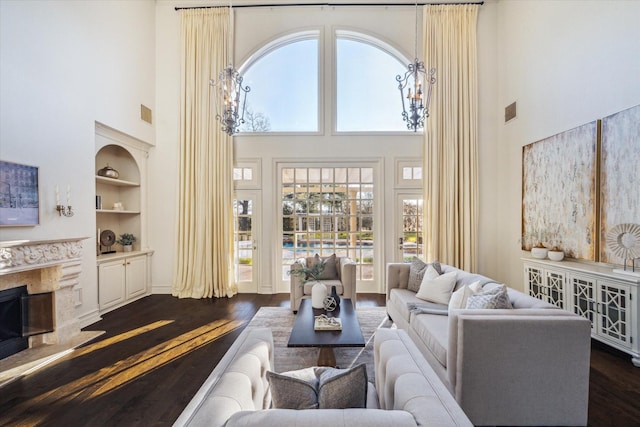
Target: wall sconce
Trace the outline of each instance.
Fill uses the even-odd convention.
[[[70,186],[67,186],[67,206],[60,204],[59,195],[59,189],[57,184],[55,189],[56,201],[56,209],[60,216],[71,217],[74,215],[71,204],[70,199]]]

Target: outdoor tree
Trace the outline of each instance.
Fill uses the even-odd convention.
[[[245,111],[244,118],[244,123],[240,126],[240,131],[245,132],[267,132],[271,130],[271,127],[269,119],[264,113],[260,112],[256,112],[249,106],[247,106]]]

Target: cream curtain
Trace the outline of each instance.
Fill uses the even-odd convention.
[[[437,82],[433,89],[430,112],[424,139],[424,165],[425,177],[424,194],[425,208],[424,212],[426,244],[426,256],[468,271],[476,271],[477,257],[478,192],[477,139],[477,57],[476,34],[479,5],[429,5],[424,7],[424,57],[426,67],[435,67]]]
[[[233,167],[232,138],[222,131],[216,119],[215,97],[209,82],[229,63],[230,10],[225,8],[189,9],[180,11],[182,41],[179,182],[178,223],[175,273],[172,294],[180,298],[231,297],[237,292],[233,271],[233,213],[232,209],[233,195],[232,171]]]

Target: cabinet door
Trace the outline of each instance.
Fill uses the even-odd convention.
[[[616,283],[603,280],[598,282],[598,292],[599,312],[597,328],[597,334],[626,347],[631,347],[631,340],[632,328],[631,322],[630,287],[626,285]]]
[[[543,281],[543,271],[541,268],[530,266],[525,266],[525,282],[527,286],[527,292],[530,296],[546,301],[545,287]]]
[[[571,308],[574,313],[586,318],[591,322],[591,327],[592,333],[596,333],[596,314],[597,310],[596,301],[596,280],[589,277],[583,277],[578,275],[571,277]]]
[[[566,280],[565,273],[551,270],[545,270],[545,283],[546,301],[560,308],[564,308],[565,296],[564,298]]]
[[[100,264],[98,268],[99,294],[99,303],[100,309],[108,308],[119,304],[125,302],[125,268],[124,261],[119,260],[107,263]]]
[[[140,257],[126,258],[126,295],[128,299],[145,294],[147,290],[147,277],[146,256],[138,256]]]

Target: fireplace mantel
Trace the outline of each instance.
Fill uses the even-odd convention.
[[[42,343],[49,344],[66,342],[80,333],[79,321],[76,314],[76,307],[79,303],[76,297],[74,289],[79,283],[79,279],[82,269],[82,240],[87,238],[67,238],[52,240],[32,240],[4,241],[0,242],[0,290],[13,288],[22,285],[26,285],[29,294],[48,292],[54,292],[55,322],[55,332],[29,338],[32,346]]]
[[[86,237],[69,238],[50,240],[26,240],[0,241],[0,276],[31,270],[43,268],[80,260],[82,255],[82,242]]]
[[[103,333],[103,331],[81,331],[76,309],[81,303],[81,287],[79,282],[83,261],[82,253],[84,237],[49,240],[26,240],[0,241],[0,290],[13,288],[25,284],[29,294],[53,292],[54,302],[54,332],[29,337],[29,348],[13,355],[0,360],[0,387],[20,377],[23,372],[38,369],[77,346],[87,342]]]

